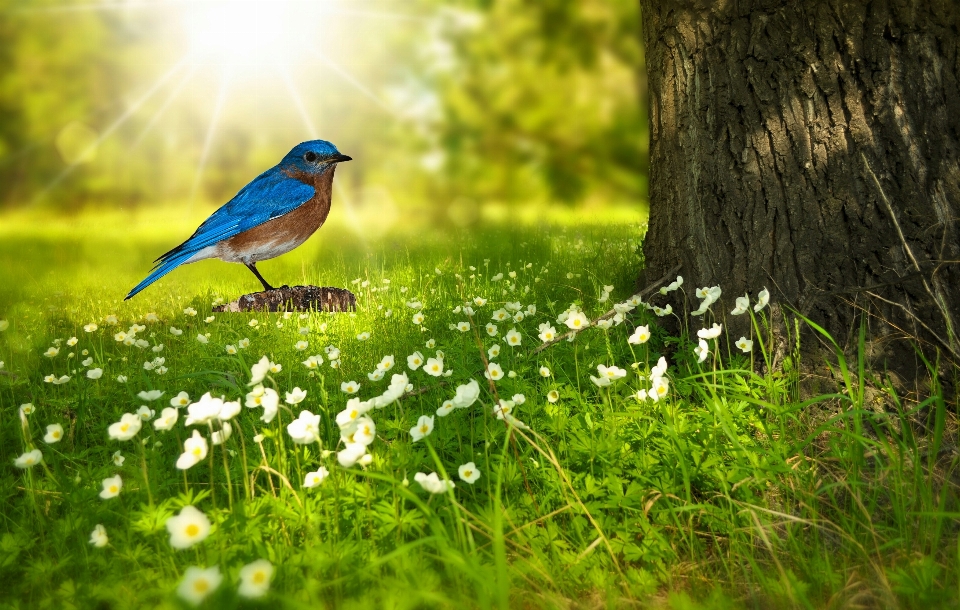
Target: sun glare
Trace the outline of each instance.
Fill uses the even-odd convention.
[[[186,3],[183,9],[184,26],[188,34],[191,54],[195,62],[213,64],[241,74],[267,70],[275,74],[277,65],[296,61],[308,44],[316,44],[320,15],[315,9],[318,3],[297,2],[278,0],[235,0],[231,1],[206,1]]]

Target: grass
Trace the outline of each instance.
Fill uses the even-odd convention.
[[[259,266],[269,281],[351,287],[360,297],[356,314],[219,314],[206,322],[213,301],[256,290],[255,278],[238,266],[209,261],[182,268],[129,303],[120,299],[148,270],[150,260],[191,232],[200,210],[171,225],[155,214],[88,213],[60,221],[34,215],[6,216],[0,227],[0,317],[10,324],[0,335],[0,603],[10,607],[182,607],[177,589],[189,567],[218,566],[224,580],[203,603],[209,608],[257,604],[236,592],[242,566],[266,558],[276,569],[266,600],[284,607],[636,607],[713,608],[956,607],[960,600],[957,484],[957,410],[933,377],[926,395],[905,394],[862,359],[814,363],[832,389],[827,394],[803,398],[796,348],[774,369],[765,309],[756,315],[753,353],[742,354],[725,334],[710,343],[711,355],[701,364],[693,353],[697,337],[669,336],[655,315],[639,306],[609,330],[592,328],[535,354],[541,322],[567,330],[556,318],[575,302],[591,320],[632,295],[638,260],[638,222],[486,223],[469,231],[425,232],[422,225],[387,228],[365,243],[340,216],[297,252]],[[245,403],[252,366],[263,356],[283,367],[263,380],[281,398],[279,417],[264,424],[260,409],[243,408],[231,421],[232,435],[195,466],[181,471],[174,466],[192,429],[207,437],[220,425],[184,427],[185,407],[172,431],[159,431],[148,421],[132,441],[109,440],[107,426],[144,405],[157,414],[182,390],[195,402],[206,392]],[[348,403],[340,383],[358,380],[363,400],[383,394],[393,374],[406,373],[414,391],[370,416],[377,426],[369,464],[344,468],[336,458],[343,445],[335,419]],[[185,506],[196,506],[213,524],[209,537],[189,549],[174,550],[165,524]],[[479,381],[480,401],[436,420],[429,436],[414,442],[409,430],[472,379]],[[682,291],[649,299],[657,305],[671,304],[692,333],[733,309],[725,296],[705,318],[689,318]],[[669,392],[657,403],[635,397],[660,355],[667,356]],[[320,415],[319,443],[295,444],[286,428],[302,409]],[[451,377],[433,377],[405,366],[413,351],[432,358],[439,348]],[[537,307],[520,322],[500,321],[494,338],[483,327],[509,301]],[[457,482],[454,490],[432,495],[413,480],[419,471]],[[502,349],[492,360],[514,374],[490,384],[483,376],[487,349],[496,342]],[[519,395],[513,414],[530,429],[514,428],[494,416],[493,405]],[[598,365],[622,367],[627,375],[604,388],[593,384]],[[43,464],[20,470],[12,462],[33,447],[43,452]],[[119,474],[124,484],[117,498],[101,499],[102,480]],[[459,306],[483,296],[467,333],[449,326],[469,319]],[[113,336],[135,324],[147,346],[125,345]],[[473,461],[482,476],[471,485],[457,477],[458,466]],[[650,324],[652,339],[636,346],[626,339],[639,324]],[[386,354],[397,363],[379,382],[367,378]],[[304,476],[322,466],[331,474],[316,488],[304,488]],[[98,549],[88,541],[96,524],[104,525],[110,544]],[[63,440],[52,445],[42,440],[48,424],[63,425]],[[291,407],[282,400],[296,386],[308,392],[304,401]],[[424,324],[414,325],[411,300],[423,301]],[[331,368],[325,346],[340,348],[339,368]],[[504,335],[515,326],[523,342],[511,348]],[[315,353],[325,360],[315,371],[301,363]],[[164,393],[151,403],[137,396],[147,389]],[[61,385],[43,382],[47,375],[71,377]],[[604,285],[614,286],[608,302],[599,302]],[[86,378],[90,368],[102,368],[101,379]]]

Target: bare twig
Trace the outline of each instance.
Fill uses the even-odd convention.
[[[589,323],[579,330],[572,330],[559,336],[554,339],[539,346],[531,352],[536,354],[543,350],[572,336],[596,324],[596,322],[613,317],[617,313],[615,309],[611,309]],[[645,297],[651,294],[669,279],[679,272],[683,264],[677,264],[661,278],[650,284],[634,296]]]

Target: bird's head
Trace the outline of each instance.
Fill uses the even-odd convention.
[[[321,174],[339,162],[350,161],[351,157],[341,154],[332,143],[322,140],[315,140],[300,143],[290,151],[283,159],[280,164],[281,169],[298,173],[315,174]]]

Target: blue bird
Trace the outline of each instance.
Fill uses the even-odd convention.
[[[337,163],[350,161],[351,157],[341,154],[331,142],[315,140],[298,144],[274,167],[262,173],[204,221],[189,239],[158,258],[152,272],[128,293],[124,300],[129,299],[180,265],[210,258],[242,263],[256,276],[266,290],[273,289],[256,269],[257,262],[282,255],[302,244],[325,222],[331,207],[332,182]]]

